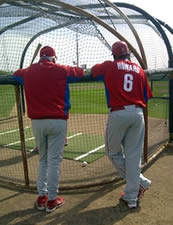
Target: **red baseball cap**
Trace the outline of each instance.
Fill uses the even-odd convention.
[[[126,43],[122,41],[119,41],[115,42],[112,46],[112,54],[117,56],[120,57],[118,56],[129,55],[130,54],[129,51],[128,47]]]
[[[40,51],[40,57],[45,56],[49,57],[54,56],[56,57],[56,53],[54,49],[53,48],[49,46],[47,46],[43,47]]]

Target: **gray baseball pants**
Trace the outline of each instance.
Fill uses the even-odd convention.
[[[47,194],[48,194],[48,200],[53,200],[55,199],[58,192],[59,184],[60,171],[60,167],[63,156],[64,146],[66,134],[67,121],[66,120],[56,119],[41,119],[37,120],[32,120],[32,125],[33,133],[36,139],[36,143],[38,147],[39,151],[39,154],[40,158],[38,171],[37,188],[39,195],[39,196],[43,196]]]
[[[113,165],[117,170],[120,176],[126,180],[126,184],[124,192],[125,192],[124,200],[126,200],[129,202],[136,202],[138,198],[137,198],[139,190],[140,184],[146,189],[152,181],[149,180],[141,174],[141,159],[143,151],[144,135],[145,127],[144,123],[143,110],[142,108],[136,108],[135,105],[126,106],[124,110],[120,110],[111,112],[110,111],[107,123],[105,135],[105,140],[106,146],[105,150]]]

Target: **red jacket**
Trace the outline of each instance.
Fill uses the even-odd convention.
[[[14,78],[22,84],[24,84],[25,94],[26,98],[27,108],[28,117],[32,119],[42,119],[46,118],[51,119],[68,119],[69,115],[69,110],[71,106],[70,99],[70,95],[68,82],[69,83],[79,80],[84,74],[84,70],[78,67],[73,67],[56,64],[44,59],[33,65],[25,69],[21,69],[17,70],[14,74]]]
[[[96,64],[91,70],[93,77],[104,81],[106,93],[108,108],[120,108],[124,106],[135,104],[145,108],[147,103],[148,99],[152,97],[152,93],[149,85],[147,76],[142,68],[136,64],[128,60],[121,59],[114,61],[106,61],[101,64]]]

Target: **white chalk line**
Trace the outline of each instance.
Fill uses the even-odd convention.
[[[18,141],[4,145],[2,146],[6,147],[17,144],[21,143],[21,141]],[[29,141],[34,139],[36,138],[33,137],[25,139],[25,141]]]
[[[74,159],[74,160],[78,160],[84,158],[89,155],[95,152],[96,152],[101,149],[105,147],[105,144],[102,145],[86,153],[75,158]]]
[[[71,136],[67,137],[67,139],[70,139],[77,136],[82,135],[82,133],[78,133],[76,134],[75,134]]]
[[[21,141],[18,141],[4,145],[2,146],[6,147],[10,146],[21,143]],[[76,136],[82,135],[82,133],[78,133],[76,134],[75,134],[71,136],[67,137],[67,139],[70,139]],[[25,139],[25,141],[29,141],[35,139],[35,137],[32,137]],[[27,128],[28,128],[28,127],[27,126]]]
[[[1,131],[0,136],[3,135],[13,133],[19,131],[19,129],[15,129],[13,130],[2,132]],[[32,128],[30,127],[26,127],[25,129]]]

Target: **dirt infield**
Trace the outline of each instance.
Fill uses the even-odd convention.
[[[7,187],[2,183],[0,183],[0,203],[1,207],[0,214],[0,224],[3,225],[76,225],[151,225],[173,225],[173,215],[172,211],[173,205],[173,193],[172,189],[173,185],[172,173],[173,169],[173,147],[168,146],[143,173],[152,180],[152,185],[149,191],[145,193],[144,197],[140,203],[140,207],[136,210],[129,210],[123,205],[119,203],[119,197],[124,186],[124,182],[114,183],[87,189],[83,189],[61,192],[60,194],[64,196],[66,201],[64,206],[49,214],[37,211],[34,207],[34,202],[38,194],[15,189],[11,187]]]

